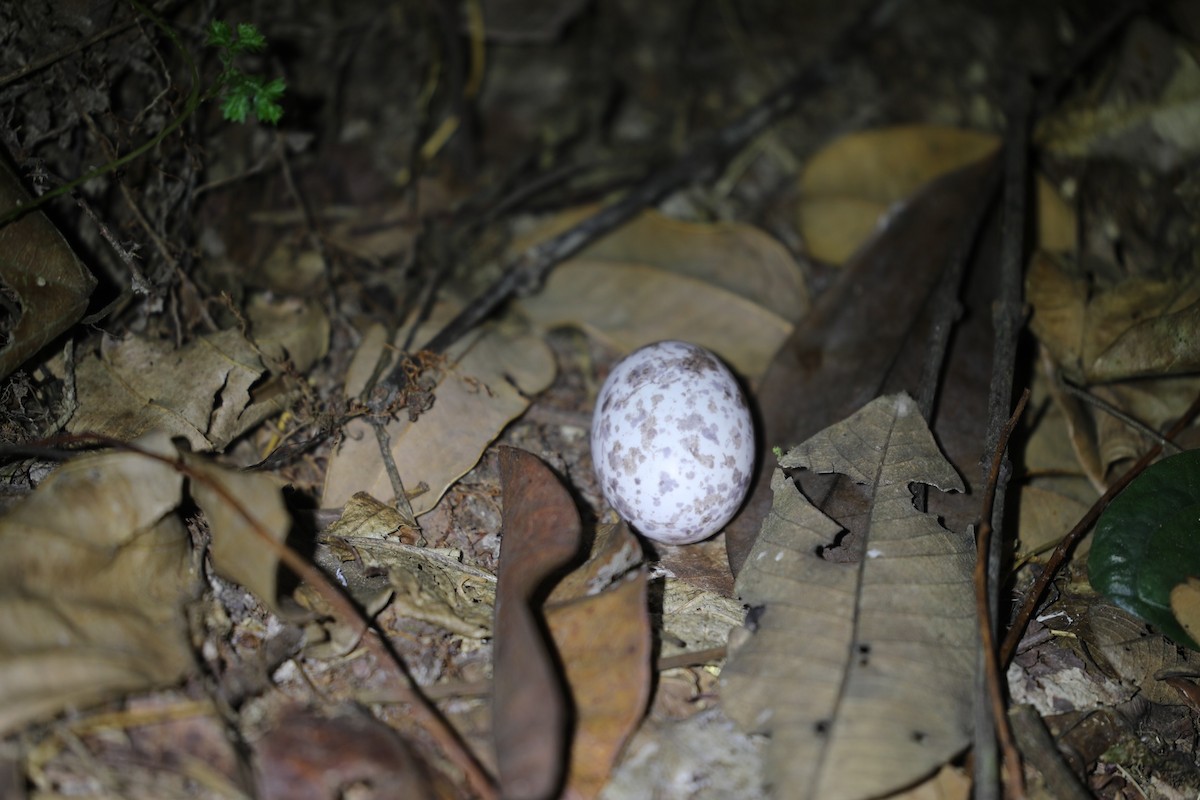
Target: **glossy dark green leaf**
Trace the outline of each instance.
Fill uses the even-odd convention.
[[[1200,449],[1172,456],[1150,467],[1113,500],[1098,522],[1088,564],[1091,585],[1118,605],[1154,625],[1178,643],[1200,651],[1200,646],[1188,635],[1171,611],[1170,591],[1190,577],[1200,577]]]

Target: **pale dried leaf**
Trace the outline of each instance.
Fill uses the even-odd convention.
[[[1194,371],[1200,364],[1200,348],[1196,343],[1197,318],[1200,307],[1200,279],[1194,274],[1158,279],[1137,276],[1108,286],[1096,286],[1082,267],[1038,253],[1032,261],[1026,281],[1028,298],[1033,310],[1030,326],[1068,376],[1079,382],[1100,382],[1138,376],[1173,374]]]
[[[744,602],[761,607],[756,634],[732,654],[723,672],[723,699],[727,712],[749,731],[772,733],[767,774],[778,798],[872,798],[913,783],[936,769],[969,743],[972,680],[975,672],[975,626],[971,576],[974,546],[965,535],[946,532],[934,517],[915,511],[911,486],[915,482],[961,491],[963,483],[940,452],[911,398],[902,394],[877,398],[849,419],[817,434],[781,459],[782,466],[840,473],[874,488],[859,563],[836,563],[822,559],[818,552],[832,543],[842,528],[808,503],[779,469],[773,477],[774,507],[737,580],[737,590]]]
[[[576,262],[637,265],[697,281],[738,296],[789,322],[793,322],[805,313],[809,306],[809,292],[799,265],[783,245],[762,230],[740,222],[697,223],[678,220],[649,209],[588,247],[558,268],[568,267]],[[588,206],[561,212],[540,226],[532,233],[514,243],[512,249],[518,252],[581,221],[595,211],[595,207]]]
[[[1133,21],[1114,63],[1101,71],[1103,85],[1085,92],[1042,121],[1036,134],[1040,144],[1059,155],[1078,157],[1116,157],[1163,171],[1174,169],[1200,150],[1200,67],[1188,43],[1145,18]]]
[[[60,467],[31,495],[0,519],[0,732],[8,732],[33,719],[134,691],[174,683],[194,665],[183,606],[198,591],[188,537],[180,520],[172,512],[180,502],[183,477],[169,464],[131,452],[83,456]],[[139,442],[148,451],[172,457],[176,454],[166,437],[161,436]]]
[[[620,351],[627,352],[646,344],[669,339],[685,340],[711,349],[744,377],[753,380],[762,375],[776,350],[792,331],[790,321],[739,295],[710,282],[639,263],[601,262],[577,258],[553,271],[540,292],[519,302],[519,310],[538,326],[547,329],[575,325]],[[737,264],[729,264],[729,274],[737,274]]]
[[[481,454],[510,421],[528,408],[530,398],[552,382],[556,364],[544,340],[520,331],[488,326],[462,339],[451,350],[434,392],[434,404],[413,423],[406,415],[387,424],[393,458],[406,491],[412,492],[423,483],[429,489],[411,498],[412,511],[418,516],[434,508],[447,488],[476,464]],[[374,430],[365,422],[357,420],[346,425],[343,440],[330,459],[322,499],[325,507],[339,507],[360,490],[379,498],[393,498],[394,493],[383,464]],[[422,328],[415,341],[424,342],[455,310],[443,306]]]
[[[233,329],[207,335],[177,350],[172,343],[133,335],[123,340],[103,339],[100,353],[82,356],[76,370],[78,410],[67,426],[72,433],[102,433],[125,441],[156,428],[187,439],[193,451],[217,450],[269,416],[287,408],[295,392],[266,362],[285,355],[301,371],[323,354],[328,337],[328,321],[317,305],[285,303],[274,309],[255,303],[253,313],[266,350]]]

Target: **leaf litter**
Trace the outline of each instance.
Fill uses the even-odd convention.
[[[383,355],[403,346],[408,326],[394,327],[390,304],[412,287],[403,282],[445,255],[437,253],[440,216],[471,212],[470,204],[453,208],[451,182],[432,168],[418,182],[446,196],[425,207],[430,216],[418,216],[415,204],[382,204],[369,217],[328,206],[313,214],[255,209],[245,216],[259,224],[294,225],[303,220],[333,221],[326,230],[335,258],[311,235],[302,246],[268,243],[270,269],[257,276],[236,276],[241,260],[223,252],[197,269],[200,285],[188,278],[167,301],[177,327],[157,324],[156,311],[130,325],[112,325],[117,336],[88,339],[73,367],[70,353],[47,365],[60,380],[77,379],[80,399],[71,431],[107,433],[128,439],[157,427],[188,440],[193,450],[219,452],[238,464],[254,463],[273,449],[278,436],[338,429],[345,436],[336,452],[322,449],[319,438],[295,442],[298,452],[316,452],[315,460],[285,464],[283,480],[231,471],[207,457],[181,453],[162,441],[161,475],[120,490],[152,509],[125,516],[129,543],[160,534],[176,543],[161,552],[171,569],[157,569],[148,587],[161,589],[180,604],[157,607],[157,643],[135,635],[128,651],[146,659],[141,673],[96,681],[73,695],[71,679],[48,690],[33,676],[35,690],[15,705],[22,717],[13,730],[65,707],[61,720],[84,734],[83,744],[104,757],[103,712],[78,711],[105,700],[113,707],[125,696],[202,675],[175,690],[198,696],[215,683],[219,698],[236,698],[231,719],[255,756],[259,796],[332,796],[349,783],[425,796],[451,796],[465,792],[465,784],[446,785],[446,776],[457,774],[445,742],[430,747],[428,732],[415,718],[401,678],[370,645],[383,635],[413,669],[412,678],[426,688],[490,772],[496,772],[495,732],[537,706],[518,702],[496,716],[489,698],[494,654],[511,635],[494,624],[496,573],[538,563],[537,555],[512,557],[515,529],[550,536],[572,524],[530,525],[512,511],[521,502],[501,494],[505,452],[492,445],[496,440],[521,446],[542,467],[528,466],[532,486],[553,487],[565,482],[573,492],[533,507],[585,513],[581,532],[591,540],[590,555],[579,554],[574,571],[553,570],[524,601],[526,630],[549,655],[549,670],[517,672],[515,680],[537,691],[557,689],[570,745],[534,735],[532,749],[557,753],[543,762],[542,787],[553,784],[573,796],[643,797],[648,786],[664,797],[761,796],[762,752],[780,745],[736,730],[724,712],[734,713],[737,700],[720,686],[722,634],[741,620],[741,603],[730,596],[732,576],[722,558],[721,539],[696,548],[651,552],[608,516],[597,523],[587,515],[598,507],[583,444],[589,393],[613,356],[656,337],[682,336],[709,344],[732,363],[751,387],[782,384],[771,372],[781,346],[802,370],[829,354],[820,347],[787,349],[789,338],[804,322],[810,298],[831,276],[807,257],[823,258],[818,234],[835,233],[833,223],[799,223],[801,240],[790,238],[795,220],[825,213],[788,198],[794,187],[773,190],[761,183],[767,166],[789,163],[789,147],[807,156],[816,150],[813,137],[828,133],[790,130],[793,140],[772,131],[746,151],[749,156],[719,181],[720,191],[690,190],[675,197],[670,205],[706,220],[725,216],[748,196],[721,196],[731,185],[765,192],[757,201],[770,230],[791,245],[790,252],[763,231],[741,223],[680,221],[649,212],[552,272],[545,285],[511,305],[506,317],[476,331],[426,377],[431,406],[390,424],[391,455],[403,480],[390,480],[372,428],[346,419],[371,413],[369,384]],[[1170,335],[1189,329],[1188,285],[1178,276],[1115,275],[1107,263],[1098,268],[1094,242],[1083,242],[1088,268],[1065,267],[1070,277],[1051,286],[1031,282],[1036,317],[1053,303],[1075,315],[1055,341],[1041,328],[1051,374],[1056,360],[1066,373],[1091,381],[1118,379],[1120,383],[1087,387],[1089,394],[1154,426],[1177,415],[1189,392],[1188,377],[1162,378],[1163,371],[1189,372],[1189,336],[1176,337],[1183,349],[1175,349]],[[1149,632],[1116,609],[1093,602],[1076,609],[1078,583],[1063,583],[1070,596],[1054,601],[1032,627],[1009,675],[1014,694],[1019,688],[1066,737],[1087,726],[1087,717],[1070,715],[1112,710],[1108,704],[1150,702],[1153,715],[1187,702],[1187,679],[1178,673],[1191,665],[1164,636]],[[44,607],[62,612],[70,635],[86,633],[80,640],[64,638],[46,656],[56,669],[80,669],[96,662],[99,636],[112,636],[117,611],[147,614],[143,599],[98,577],[75,581],[64,571],[51,591],[41,586],[42,570],[28,568],[54,551],[21,549],[17,543],[34,535],[52,540],[42,529],[77,505],[93,516],[111,497],[82,493],[83,500],[62,488],[67,478],[52,477],[42,486],[48,496],[29,506],[48,513],[9,512],[33,526],[5,537],[9,516],[0,525],[5,560],[18,586],[36,588]],[[1057,498],[1071,498],[1077,510],[1143,443],[1142,437],[1076,398],[1073,412],[1065,389],[1056,383],[1041,396],[1057,410],[1040,418],[1041,480],[1027,496],[1043,498],[1039,518],[1060,520],[1067,512],[1053,508]],[[1193,106],[1188,51],[1143,28],[1132,31],[1125,53],[1140,53],[1148,40],[1179,63],[1167,71],[1162,96],[1139,99],[1124,121],[1078,147],[1113,116],[1110,109],[1094,118],[1064,115],[1050,150],[1060,155],[1149,153],[1156,169],[1190,152],[1185,126],[1179,124]],[[921,758],[907,759],[889,778],[937,773],[910,796],[965,796],[964,775],[950,754],[964,745],[960,681],[953,684],[954,710],[939,720],[949,729],[921,728]],[[834,143],[843,149],[843,167],[868,162],[869,156],[908,151],[886,174],[925,161],[900,145],[935,150],[947,141],[930,126],[913,126],[904,134],[892,128]],[[1108,309],[1088,305],[1099,296],[1101,304],[1142,296],[1153,280],[1165,282],[1168,304],[1148,319],[1140,319],[1099,348],[1091,341],[1080,351],[1070,349],[1093,333],[1092,323]],[[282,542],[310,556],[374,621],[378,635],[306,583],[298,587],[280,560]],[[953,396],[952,409],[939,417],[938,437],[969,485],[975,476],[962,463],[978,457],[979,443],[970,437],[945,435],[947,418],[979,420],[978,400],[988,376],[975,374],[972,393]],[[832,569],[855,573],[854,549],[865,578],[889,559],[869,515],[838,518],[870,535],[845,537]],[[875,229],[881,212],[891,223],[894,207],[929,177],[921,173],[909,186],[885,196],[847,226],[860,231],[835,243],[845,254],[862,248],[862,231]],[[888,285],[872,281],[858,285],[891,301],[910,289],[907,269],[923,258],[939,260],[921,246],[939,239],[932,222],[912,239],[919,244]],[[1042,241],[1043,254],[1064,264],[1077,254],[1076,234],[1093,224],[1089,217],[1061,213],[1053,227],[1059,238]],[[387,174],[413,175],[406,157],[417,150],[406,143],[355,156],[375,160],[368,184]],[[857,652],[853,636],[842,655],[844,685],[853,689],[868,667],[888,663],[886,648]],[[181,597],[190,600],[205,584],[193,568],[193,542],[208,542],[212,568],[200,604],[205,620],[185,619]],[[871,762],[865,747],[824,776],[834,785],[871,779]],[[823,380],[786,386],[792,411],[806,415],[804,396],[863,388]],[[1166,767],[1142,746],[1128,766],[1145,786],[1162,788]],[[1091,779],[1116,781],[1107,766],[1121,757],[1092,746],[1108,740],[1098,734],[1086,742]],[[271,285],[268,293],[243,297],[237,290],[223,305],[198,294],[228,278],[246,286]],[[228,794],[249,790],[230,756],[204,784]],[[122,459],[133,452],[85,457],[60,469],[58,476],[69,476],[89,459],[104,459],[102,471],[124,476],[132,469]],[[936,93],[911,98],[905,118],[947,118],[955,115],[926,107]],[[165,699],[197,722],[214,722],[212,706]],[[630,97],[661,104],[664,88],[656,83],[633,82]],[[298,510],[296,501],[307,490],[309,502],[335,471],[339,481],[327,484],[322,511]],[[118,575],[134,551],[132,543],[111,547],[109,574]],[[42,791],[58,785],[46,777],[40,755],[30,759],[32,780]],[[910,621],[954,605],[937,599],[910,607]],[[494,86],[510,57],[503,46],[486,51],[497,72],[488,77]],[[831,717],[830,739],[856,718],[850,705]],[[920,680],[896,686],[894,702],[903,704],[921,691]],[[841,410],[848,414],[894,386],[871,383],[874,389]],[[1195,588],[1185,583],[1171,604],[1179,609],[1193,609]],[[134,714],[143,698],[125,699],[131,735],[144,740]],[[342,509],[341,525],[318,534],[312,520],[327,521],[331,509]],[[905,480],[886,487],[907,511],[912,505]],[[755,689],[788,698],[786,681],[762,681]],[[624,109],[617,111],[618,130],[637,130],[642,123]],[[346,392],[327,392],[325,409],[315,404],[315,394],[344,379]],[[902,749],[915,744],[876,736],[872,747]],[[1077,466],[1067,453],[1085,461],[1067,492],[1059,481]],[[955,655],[936,666],[962,676],[964,663]],[[965,360],[983,361],[983,339],[973,339]],[[726,681],[738,681],[738,660],[752,641],[725,667]],[[968,323],[986,316],[987,294],[983,304],[968,305]],[[1138,142],[1150,129],[1166,146],[1146,149]],[[255,673],[251,691],[235,690],[235,676]],[[652,30],[662,22],[650,12],[639,16],[639,29]],[[390,259],[405,259],[431,242],[436,245],[394,271]],[[23,132],[31,143],[45,132],[33,118]],[[1145,253],[1121,244],[1120,252],[1133,254],[1130,265],[1144,265]],[[955,537],[965,512],[961,508],[946,517]],[[448,312],[439,308],[421,336],[432,333]],[[32,641],[23,629],[14,635],[15,653]],[[289,138],[287,153],[302,160],[304,146]],[[360,344],[360,358],[347,368],[350,343]],[[207,634],[197,652],[170,644],[189,640],[194,644]],[[232,152],[240,136],[225,133],[220,140]],[[48,729],[34,725],[16,735],[38,737]],[[971,138],[971,131],[950,128],[945,137]],[[946,213],[940,222],[953,230],[960,218]],[[570,142],[576,133],[562,130],[546,133]],[[160,492],[158,481],[191,488]],[[586,208],[563,213],[563,220],[580,219]],[[974,106],[975,121],[988,118],[989,109]],[[844,153],[866,142],[869,148],[847,159]],[[480,104],[485,114],[495,114],[498,106],[491,101]],[[798,439],[784,438],[764,444],[788,447]],[[204,775],[192,761],[184,770],[191,777]],[[108,775],[109,787],[124,787],[121,776]],[[291,192],[313,192],[312,183],[299,183]],[[400,174],[394,170],[396,150],[404,152]],[[1186,774],[1171,772],[1177,786],[1186,785]],[[90,534],[97,527],[91,519],[77,533]],[[838,538],[835,529],[827,526],[822,541]],[[221,321],[209,326],[203,306]],[[308,416],[295,428],[288,414]],[[322,363],[333,339],[333,363]],[[813,156],[809,170],[815,175],[822,162]],[[985,134],[978,141],[991,148],[996,140]],[[1067,653],[1059,642],[1082,642]],[[779,767],[778,756],[768,756],[769,770]],[[648,575],[642,560],[649,559],[657,572]],[[1129,753],[1136,736],[1119,742]],[[563,331],[564,327],[585,331],[587,338]],[[505,793],[519,796],[510,777]],[[299,704],[280,703],[281,695],[300,700]],[[153,309],[163,298],[152,297],[145,306]],[[99,123],[106,126],[122,115],[110,115]],[[1118,96],[1116,113],[1129,110]],[[328,287],[333,296],[313,302]],[[22,408],[6,394],[7,408]],[[265,154],[264,138],[252,147]],[[808,431],[822,430],[839,415]],[[1061,137],[1062,126],[1079,128]],[[421,151],[435,159],[437,147]],[[906,327],[919,316],[899,319]],[[500,19],[491,31],[506,31]],[[157,516],[146,528],[143,515]],[[822,511],[836,516],[837,504]],[[1047,530],[1062,523],[1042,521]],[[290,265],[287,253],[301,253]],[[504,14],[489,4],[489,15]],[[702,103],[694,113],[710,113]]]

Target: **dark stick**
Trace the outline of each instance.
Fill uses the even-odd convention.
[[[984,453],[999,453],[994,483],[994,503],[988,507],[989,517],[980,522],[994,532],[985,543],[989,550],[979,556],[986,565],[987,619],[980,622],[993,631],[999,630],[998,605],[1000,574],[1005,542],[1003,522],[1011,464],[1006,453],[998,450],[1011,409],[1018,336],[1022,321],[1022,279],[1025,250],[1026,201],[1028,188],[1028,122],[1029,100],[1026,86],[1018,84],[1014,98],[1004,153],[1004,186],[1001,223],[1000,281],[993,318],[994,338],[991,381]],[[975,795],[978,800],[991,800],[1001,795],[996,734],[997,721],[991,704],[986,669],[981,668],[976,681],[975,746]],[[994,663],[995,654],[981,649],[978,659],[982,668]],[[990,468],[984,467],[985,480]]]

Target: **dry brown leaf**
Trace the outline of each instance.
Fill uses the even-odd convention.
[[[1189,577],[1187,581],[1178,585],[1172,589],[1170,596],[1171,609],[1175,617],[1186,631],[1195,639],[1200,638],[1200,578]]]
[[[496,747],[500,789],[504,797],[514,800],[548,798],[559,788],[565,775],[569,725],[568,700],[539,621],[539,599],[551,577],[579,555],[582,548],[580,520],[574,502],[548,466],[532,454],[505,445],[499,452],[504,515],[497,582],[493,659],[493,737]]]
[[[1144,623],[1127,612],[1097,598],[1091,598],[1078,632],[1085,656],[1093,658],[1105,673],[1151,702],[1165,705],[1182,704],[1184,700],[1175,689],[1157,676],[1165,670],[1175,670],[1193,673],[1200,667],[1200,653],[1179,647],[1162,634],[1149,634]]]
[[[841,137],[816,153],[809,161],[800,180],[801,200],[798,207],[800,231],[813,258],[835,264],[844,263],[885,223],[893,207],[936,178],[992,156],[1000,148],[1000,137],[986,132],[932,125],[906,125],[852,133]],[[1073,212],[1047,182],[1038,179],[1038,234],[1042,248],[1055,252],[1073,247],[1076,229]]]
[[[690,341],[714,351],[740,374],[753,381],[763,374],[772,356],[791,331],[792,325],[785,319],[736,294],[707,282],[637,263],[609,263],[576,259],[553,270],[540,292],[519,302],[520,311],[537,325],[545,329],[575,325],[623,353],[647,344],[668,339]],[[736,275],[737,264],[730,264],[730,272]]]
[[[476,464],[483,451],[511,420],[528,408],[529,398],[550,385],[556,368],[553,356],[542,339],[510,328],[488,326],[469,334],[452,347],[434,392],[434,404],[414,422],[406,416],[387,423],[391,452],[406,491],[412,493],[423,483],[428,489],[410,498],[413,511],[418,517],[435,507],[447,488]],[[358,491],[365,491],[375,497],[392,499],[394,493],[381,458],[375,432],[368,423],[356,419],[344,427],[344,439],[329,461],[321,503],[327,507],[339,507]],[[452,314],[454,309],[443,306],[423,325],[415,341],[424,343]],[[379,350],[372,356],[356,357],[355,376],[370,372],[360,365],[376,362],[384,347],[377,336],[370,339]]]
[[[96,281],[79,260],[60,233],[42,212],[34,211],[19,220],[0,227],[0,291],[4,292],[7,303],[16,307],[16,311],[5,311],[0,324],[0,378],[5,377],[79,319],[84,312]],[[0,213],[5,213],[30,199],[4,160],[0,158]]]
[[[841,420],[881,394],[919,389],[937,295],[953,245],[987,183],[989,164],[981,164],[944,176],[920,192],[890,221],[886,229],[845,268],[781,348],[755,392],[761,437],[766,447],[788,447]],[[992,354],[991,304],[995,296],[994,270],[976,270],[961,300],[970,313],[955,329],[938,405],[938,436],[951,458],[967,475],[975,475],[983,437],[978,421],[987,409],[988,364]],[[767,449],[757,466],[750,497],[725,530],[725,545],[733,572],[740,568],[771,506],[770,480],[774,462]],[[837,503],[844,510],[860,499],[844,497],[848,482],[805,473],[799,480],[807,495],[823,508]],[[946,519],[969,521],[977,515],[977,502],[962,495],[934,496],[929,500]]]
[[[563,267],[577,260],[593,263],[640,265],[701,282],[741,297],[792,323],[802,315],[809,307],[809,292],[798,264],[783,245],[761,230],[741,222],[696,223],[674,219],[656,211],[648,210],[586,248]],[[593,213],[596,207],[588,206],[562,212],[540,226],[531,234],[515,242],[512,249],[519,252],[542,240],[565,230]]]
[[[842,527],[809,504],[779,469],[772,480],[775,505],[736,582],[740,598],[761,609],[755,634],[733,652],[722,674],[724,709],[748,731],[772,733],[766,778],[779,798],[869,798],[909,785],[938,768],[969,743],[975,658],[975,625],[971,577],[974,545],[965,534],[947,532],[934,517],[915,510],[911,486],[915,483],[962,491],[961,480],[939,451],[912,398],[902,394],[877,398],[850,418],[817,434],[781,459],[782,467],[841,473],[874,490],[857,564],[827,561],[818,553],[832,545]]]
[[[521,313],[543,329],[575,325],[624,353],[658,340],[679,339],[694,342],[715,351],[740,374],[752,381],[762,373],[774,352],[790,332],[792,323],[808,310],[809,299],[802,271],[784,247],[763,232],[741,223],[704,224],[678,221],[656,212],[646,212],[552,271],[540,291],[516,304]],[[559,214],[513,248],[522,249],[575,223],[594,209],[582,208]]]
[[[567,780],[567,793],[582,800],[596,797],[605,785],[621,751],[646,710],[651,682],[651,641],[647,607],[646,573],[638,569],[605,591],[547,608],[547,619],[570,689],[575,714]]]
[[[1095,286],[1081,268],[1041,253],[1032,260],[1026,281],[1028,299],[1034,310],[1030,326],[1068,376],[1082,383],[1102,382],[1147,375],[1157,376],[1196,371],[1200,366],[1200,281],[1194,273],[1171,279],[1131,278],[1109,286]]]
[[[31,720],[129,692],[172,683],[184,676],[194,664],[183,606],[200,589],[192,564],[189,539],[180,519],[172,513],[181,500],[182,475],[166,463],[129,452],[79,457],[57,469],[34,493],[0,519],[0,732],[8,732]],[[139,442],[145,450],[173,458],[176,452],[164,435]]]
[[[99,433],[129,441],[154,428],[185,437],[194,451],[222,450],[230,441],[273,414],[286,410],[295,393],[273,370],[271,357],[286,354],[296,369],[302,371],[323,354],[328,335],[328,321],[318,305],[287,302],[273,308],[252,303],[256,332],[263,337],[263,348],[233,329],[205,336],[179,349],[167,342],[132,336],[120,341],[104,337],[99,353],[82,357],[76,371],[78,410],[67,425],[69,431]]]
[[[372,798],[429,798],[448,797],[449,789],[416,755],[411,747],[392,729],[357,708],[343,708],[336,715],[327,718],[297,709],[285,714],[274,728],[255,744],[257,796],[263,800],[336,800],[347,796],[348,787],[359,787],[371,793],[354,795]]]

